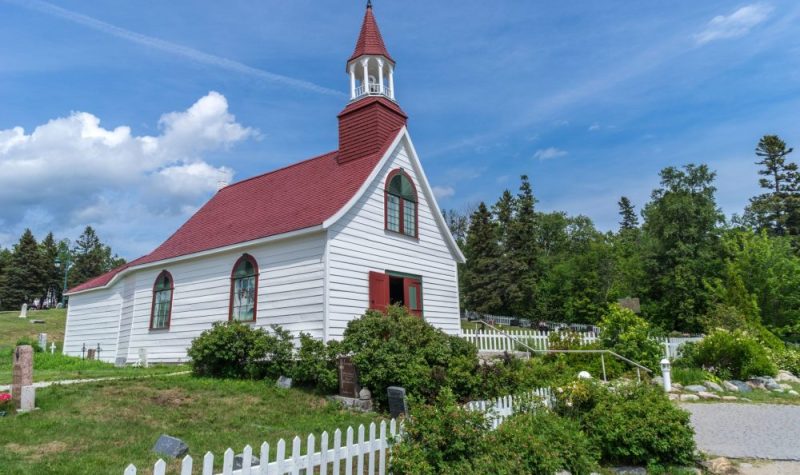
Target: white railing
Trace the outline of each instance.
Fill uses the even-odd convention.
[[[383,421],[378,425],[371,423],[368,430],[361,424],[356,431],[350,426],[345,432],[344,438],[341,430],[335,430],[332,442],[327,432],[321,433],[319,451],[316,448],[317,438],[312,434],[307,437],[305,449],[301,449],[302,439],[296,436],[292,441],[290,455],[286,455],[287,443],[281,438],[276,445],[274,457],[270,453],[270,445],[265,442],[261,445],[257,464],[252,464],[253,450],[248,444],[243,450],[243,463],[241,468],[234,470],[234,452],[230,447],[223,453],[221,473],[214,470],[214,453],[208,452],[202,457],[202,475],[268,475],[299,474],[301,470],[305,473],[317,473],[321,475],[359,474],[364,475],[386,474],[389,448],[400,428],[396,420],[392,419],[389,423]],[[182,459],[180,475],[192,475],[194,459],[188,454]],[[167,463],[160,458],[153,467],[152,475],[166,475]],[[124,470],[124,475],[137,475],[137,469],[132,463]]]
[[[472,410],[477,410],[485,412],[487,417],[491,422],[492,429],[495,429],[503,423],[505,419],[511,416],[520,410],[520,409],[533,403],[539,403],[548,408],[552,408],[553,402],[552,394],[550,388],[541,388],[516,396],[508,395],[491,400],[473,401],[467,403],[466,407]]]
[[[519,341],[523,341],[527,345],[536,350],[550,350],[549,333],[536,330],[524,330],[504,329],[502,332],[490,329],[481,330],[479,329],[462,329],[460,336],[476,346],[480,352],[528,351],[524,348],[520,348]],[[591,333],[578,334],[582,345],[586,345],[594,343],[598,341],[598,337]]]
[[[379,84],[370,84],[366,87],[363,85],[355,87],[355,98],[357,99],[364,96],[370,96],[379,95],[388,97],[392,98],[391,88],[385,85],[384,85],[382,91]]]
[[[679,357],[681,352],[680,348],[683,345],[690,342],[695,343],[703,340],[703,336],[695,336],[693,337],[669,337],[656,339],[665,347],[665,354],[668,359],[673,359]]]

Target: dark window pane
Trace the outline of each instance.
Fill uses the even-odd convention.
[[[416,203],[408,201],[404,201],[404,233],[411,236],[416,236]]]
[[[392,231],[399,232],[400,230],[400,199],[396,196],[389,194],[387,197],[387,228]]]

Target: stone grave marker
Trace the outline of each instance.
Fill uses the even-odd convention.
[[[56,347],[55,343],[53,341],[50,346],[50,353],[53,354],[55,353]]]
[[[140,348],[138,352],[138,354],[139,360],[137,364],[142,367],[147,368],[148,366],[147,353],[147,349],[145,348]]]
[[[283,389],[288,389],[292,387],[292,378],[287,377],[283,376],[280,376],[277,381],[276,386]]]
[[[180,439],[164,434],[162,434],[157,441],[153,448],[153,452],[173,458],[179,458],[185,456],[188,452],[189,448],[187,444]]]
[[[27,312],[28,308],[27,303],[23,303],[21,307],[21,312],[20,310],[19,318],[27,318]]]
[[[406,394],[405,388],[394,386],[387,387],[389,411],[392,418],[396,418],[402,415],[407,415],[408,413]]]
[[[45,333],[39,333],[38,336],[38,341],[39,347],[43,350],[41,351],[46,351],[47,349],[47,334]]]
[[[35,390],[33,386],[33,348],[29,345],[21,345],[16,347],[13,357],[12,380],[12,400],[14,405],[18,412],[26,412],[35,409]]]
[[[86,358],[88,360],[93,360],[95,359],[96,349],[92,348],[88,348],[90,349],[87,349]]]
[[[338,362],[339,378],[339,395],[344,397],[355,398],[359,397],[360,388],[358,378],[357,370],[350,357],[340,357]]]

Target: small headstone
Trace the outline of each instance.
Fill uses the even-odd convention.
[[[91,348],[87,349],[86,359],[89,360],[94,360],[95,358],[96,351],[94,348]]]
[[[342,357],[338,359],[339,381],[339,395],[342,396],[352,398],[357,398],[360,390],[358,378],[357,370],[350,357]]]
[[[124,356],[120,356],[122,357],[117,357],[115,360],[115,367],[125,367],[126,365],[126,357]]]
[[[370,390],[366,388],[362,388],[360,392],[359,393],[359,399],[364,400],[370,400],[371,398],[371,392]]]
[[[234,471],[243,469],[244,454],[238,454],[234,456],[233,463],[233,469]],[[255,467],[260,464],[260,460],[256,457],[251,455],[251,467]]]
[[[41,351],[46,351],[47,347],[47,334],[45,333],[39,333],[38,336],[38,341],[39,347],[43,350]]]
[[[408,409],[406,396],[406,392],[405,388],[394,386],[387,387],[389,411],[392,418],[396,418],[402,415],[408,415]]]
[[[157,453],[168,457],[179,458],[185,456],[188,452],[189,448],[187,444],[179,439],[165,434],[160,436],[152,450]]]
[[[20,310],[19,318],[27,318],[27,312],[28,308],[27,303],[23,303],[21,307],[21,312]]]
[[[145,348],[141,348],[138,350],[138,354],[139,360],[137,364],[139,366],[146,368],[148,367],[147,353],[147,349]]]
[[[33,319],[35,320],[31,320],[31,323],[36,324],[44,324],[47,322],[43,320]]]
[[[287,377],[283,376],[280,376],[277,381],[276,386],[280,388],[287,389],[291,388],[292,386],[292,378]]]

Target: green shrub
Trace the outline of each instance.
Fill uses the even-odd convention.
[[[767,351],[757,339],[746,332],[739,330],[731,332],[718,328],[693,347],[689,348],[688,355],[684,349],[684,358],[686,362],[698,367],[702,367],[724,379],[732,378],[741,379],[746,379],[751,376],[768,375],[774,375],[778,372],[775,365],[770,359]]]
[[[779,370],[780,369],[786,370],[796,375],[800,374],[800,350],[793,348],[787,348],[781,351],[773,352],[771,358]]]
[[[392,448],[391,473],[398,475],[420,475],[446,473],[457,473],[451,470],[458,466],[462,472],[470,473],[471,460],[486,452],[486,435],[489,429],[489,423],[483,412],[470,410],[463,407],[449,388],[443,388],[432,406],[419,399],[411,400],[411,418],[405,421],[403,441]]]
[[[706,381],[713,380],[714,378],[710,373],[700,368],[688,367],[673,365],[671,375],[672,381],[684,385],[702,384]]]
[[[25,336],[18,339],[15,346],[30,345],[35,353],[40,353],[44,351],[39,344],[34,338]]]
[[[338,387],[338,378],[337,359],[341,352],[340,342],[332,341],[326,345],[323,341],[313,338],[310,334],[300,333],[300,344],[292,374],[295,383],[313,387],[323,393],[334,393]]]
[[[352,355],[353,362],[358,370],[361,385],[370,389],[376,402],[384,406],[387,399],[386,388],[393,385],[403,386],[410,394],[420,396],[424,401],[432,402],[443,387],[452,386],[457,390],[457,397],[461,400],[466,400],[477,383],[477,351],[476,347],[456,337],[451,337],[417,317],[410,316],[404,308],[394,306],[389,308],[387,314],[368,310],[363,316],[348,323],[342,343],[343,351]]]
[[[599,325],[602,329],[601,336],[601,341],[604,347],[645,366],[651,369],[657,369],[663,353],[662,346],[652,338],[656,333],[650,326],[648,322],[631,311],[616,304],[611,304],[608,313],[604,316]]]
[[[238,322],[215,322],[212,327],[193,340],[188,352],[195,375],[223,378],[246,378],[257,379],[291,374],[293,346],[291,335],[277,325],[272,327],[273,335],[261,328],[254,329],[249,325]]]
[[[571,413],[579,420],[594,446],[599,449],[603,463],[618,464],[648,465],[652,467],[677,465],[684,466],[693,465],[695,447],[693,430],[690,425],[688,413],[671,403],[661,390],[648,385],[630,385],[617,387],[614,391],[593,389],[590,396],[580,403],[587,411]]]

